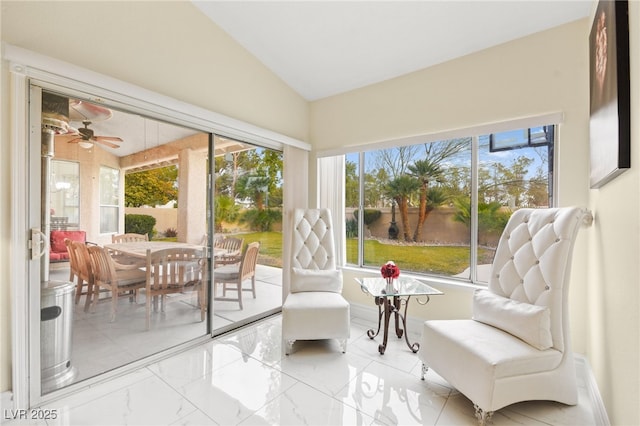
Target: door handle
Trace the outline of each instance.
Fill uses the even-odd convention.
[[[40,229],[36,228],[31,228],[31,237],[29,241],[29,247],[31,250],[31,259],[34,260],[40,258],[50,250],[50,245],[49,240],[46,235]]]

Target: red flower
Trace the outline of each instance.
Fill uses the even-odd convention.
[[[381,270],[381,274],[383,278],[389,279],[389,278],[393,279],[397,278],[400,274],[400,270],[399,269],[395,263],[391,261],[389,261],[384,265],[382,266]]]

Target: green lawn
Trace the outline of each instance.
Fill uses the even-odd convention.
[[[227,235],[239,238],[243,238],[245,247],[248,243],[260,241],[259,262],[260,264],[279,267],[282,267],[282,232],[250,232],[252,233],[229,234]]]
[[[374,266],[382,265],[391,259],[402,269],[420,272],[448,275],[454,275],[459,273],[469,266],[470,258],[469,248],[462,246],[421,246],[389,245],[373,240],[365,240],[365,265]],[[261,243],[259,260],[260,264],[282,267],[282,232],[254,232],[229,235],[244,238],[245,245],[256,240]],[[347,260],[354,264],[357,259],[357,239],[347,239]],[[493,253],[488,250],[481,249],[479,253],[479,263],[490,263]]]
[[[380,266],[390,260],[397,264],[401,270],[448,275],[453,275],[461,273],[470,265],[470,252],[469,247],[461,246],[444,246],[395,245],[385,244],[375,240],[365,240],[365,255],[364,264],[370,266]],[[347,261],[354,264],[357,260],[357,239],[347,239]],[[479,255],[480,263],[487,263],[491,261],[492,252],[481,248]]]

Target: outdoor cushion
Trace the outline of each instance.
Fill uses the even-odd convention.
[[[74,241],[82,242],[86,242],[86,232],[78,230],[72,231],[54,230],[50,232],[50,252],[49,257],[50,261],[61,261],[70,259],[64,240],[67,238]]]

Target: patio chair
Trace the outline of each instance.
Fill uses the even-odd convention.
[[[110,255],[116,263],[123,265],[136,265],[142,267],[146,263],[144,259],[137,258],[115,250],[110,250]],[[132,243],[149,241],[148,234],[128,233],[123,234],[112,235],[112,243],[116,244],[121,243]]]
[[[339,339],[342,352],[346,352],[347,341],[350,335],[350,305],[341,295],[343,284],[341,270],[336,268],[334,240],[331,215],[329,209],[295,209],[293,216],[293,226],[291,250],[291,273],[290,292],[282,307],[282,337],[285,354],[289,355],[296,340]]]
[[[72,282],[77,279],[75,295],[75,303],[77,305],[82,295],[86,295],[84,311],[88,311],[91,300],[91,293],[93,286],[93,273],[89,256],[88,248],[86,243],[76,241],[66,238],[65,241],[69,255],[70,265],[70,276],[69,280]]]
[[[241,260],[242,250],[245,239],[232,237],[226,237],[221,239],[216,239],[214,248],[223,251],[220,255],[214,257],[214,267],[217,268],[223,265],[239,263]]]
[[[424,323],[419,356],[423,363],[422,380],[429,367],[473,402],[478,420],[482,426],[488,421],[494,411],[516,402],[532,400],[549,400],[575,406],[578,397],[574,359],[571,347],[568,306],[568,289],[573,247],[580,224],[591,219],[591,214],[577,207],[546,209],[520,209],[513,213],[506,226],[497,247],[487,289],[476,290],[473,297],[473,315],[472,319],[442,320],[429,320]]]
[[[125,269],[117,269],[115,263],[106,248],[99,246],[90,246],[88,249],[91,266],[93,273],[93,286],[90,286],[89,297],[91,300],[91,309],[94,309],[99,297],[98,296],[101,290],[106,290],[111,292],[111,322],[115,321],[117,309],[118,297],[122,295],[129,295],[131,302],[135,301],[137,290],[145,287],[146,277],[145,271],[141,270],[135,265]]]
[[[222,284],[223,297],[213,297],[217,301],[238,301],[240,309],[243,310],[242,293],[245,291],[251,291],[254,299],[256,298],[255,275],[260,245],[259,241],[248,244],[243,255],[242,255],[239,263],[227,264],[214,270],[214,291],[216,284]],[[237,292],[237,298],[226,297],[226,293],[229,285],[234,285]],[[251,278],[251,287],[247,288],[243,287],[243,282]]]
[[[150,330],[151,308],[152,301],[155,313],[158,309],[158,299],[160,299],[161,311],[165,311],[166,296],[170,294],[182,293],[189,290],[198,292],[198,303],[201,313],[201,322],[206,318],[207,299],[206,295],[207,277],[207,257],[205,249],[183,248],[169,248],[155,251],[147,250],[145,280],[146,314],[146,329]]]
[[[145,241],[149,241],[148,234],[128,233],[123,234],[116,234],[112,235],[112,243],[123,243],[130,242]]]

